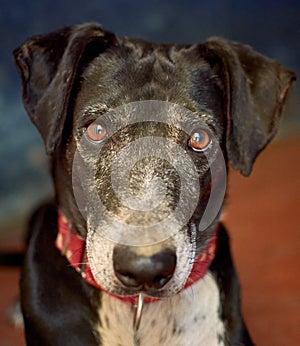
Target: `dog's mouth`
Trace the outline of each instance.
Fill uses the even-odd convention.
[[[88,231],[87,240],[87,251],[88,261],[95,279],[104,290],[113,295],[120,296],[133,296],[142,293],[150,297],[161,298],[176,294],[182,289],[192,268],[196,246],[195,242],[188,235],[187,228],[183,231],[178,233],[173,237],[162,242],[144,246],[133,246],[117,243],[103,237],[97,232]]]
[[[103,238],[96,234],[92,236],[88,234],[87,243],[87,254],[90,267],[96,281],[102,289],[108,293],[121,299],[130,299],[142,293],[148,299],[160,299],[169,297],[179,293],[183,289],[188,287],[205,275],[208,268],[214,257],[216,249],[217,229],[213,229],[207,236],[199,254],[196,242],[196,229],[190,230],[186,227],[182,232],[178,232],[175,237],[164,242],[155,245],[138,247],[136,246],[129,246],[115,243]]]

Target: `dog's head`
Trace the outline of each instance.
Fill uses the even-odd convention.
[[[167,45],[117,37],[96,25],[90,24],[65,28],[50,34],[30,39],[14,53],[23,84],[23,97],[25,108],[43,138],[47,153],[51,156],[53,174],[59,208],[81,236],[87,239],[88,258],[94,275],[99,284],[109,292],[120,295],[134,294],[142,290],[153,296],[167,296],[178,292],[185,284],[195,257],[204,247],[214,231],[223,200],[223,195],[216,211],[202,230],[200,224],[207,208],[213,191],[222,191],[227,162],[246,176],[250,174],[255,159],[276,133],[284,104],[295,75],[279,64],[255,52],[249,47],[216,38],[201,44],[189,45]],[[211,170],[220,155],[226,159]],[[176,218],[168,217],[176,212]]]

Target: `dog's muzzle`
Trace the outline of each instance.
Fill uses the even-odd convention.
[[[123,296],[115,295],[108,292],[107,293],[125,302],[136,304],[136,297],[140,292],[149,293],[145,296],[144,303],[150,303],[161,299],[154,294],[150,294],[158,291],[166,285],[167,285],[173,274],[176,267],[176,256],[173,249],[167,248],[158,252],[154,250],[152,254],[143,255],[139,254],[131,249],[128,253],[124,253],[129,247],[117,247],[113,255],[116,260],[114,268],[121,285],[127,287],[128,291],[134,292],[129,295]],[[77,234],[63,214],[59,213],[58,218],[58,233],[55,244],[62,255],[66,257],[72,267],[81,274],[82,278],[90,285],[100,290],[104,290],[100,283],[97,282],[91,270],[86,253],[86,241]],[[217,248],[217,243],[219,226],[217,225],[215,231],[206,246],[202,251],[194,260],[192,269],[187,279],[183,288],[185,289],[204,277],[208,269],[214,258]],[[136,260],[138,264],[132,263]],[[125,259],[121,260],[124,254]]]

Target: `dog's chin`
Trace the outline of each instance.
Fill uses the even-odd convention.
[[[118,286],[114,287],[114,288],[107,291],[109,294],[123,298],[125,298],[135,296],[141,293],[142,293],[149,298],[160,299],[168,298],[175,295],[179,293],[182,289],[184,285],[182,285],[182,287],[177,289],[172,288],[160,289],[128,289]]]
[[[100,270],[99,261],[96,266],[92,260],[91,262],[91,269],[94,277],[99,286],[106,292],[111,295],[123,297],[134,296],[142,293],[150,297],[155,298],[166,298],[175,295],[180,292],[183,288],[185,284],[187,277],[185,275],[179,279],[178,277],[174,278],[174,277],[163,287],[158,289],[154,288],[142,287],[134,287],[132,288],[123,286],[114,275],[112,268],[109,270],[110,266],[104,270]]]

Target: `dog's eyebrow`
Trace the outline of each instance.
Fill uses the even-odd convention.
[[[85,116],[93,114],[100,115],[104,113],[112,110],[112,108],[108,107],[107,104],[101,103],[94,103],[96,104],[88,105],[88,106],[84,108],[83,113],[82,111],[83,116]]]
[[[193,129],[198,125],[199,127],[199,122],[203,122],[206,126],[213,127],[218,126],[218,123],[212,114],[212,112],[206,111],[200,111],[190,110],[185,113],[181,114],[181,117],[179,121],[180,124],[186,124],[188,128]]]

